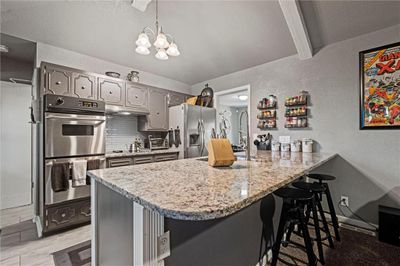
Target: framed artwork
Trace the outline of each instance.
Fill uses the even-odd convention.
[[[400,42],[359,52],[360,68],[360,129],[400,129]]]

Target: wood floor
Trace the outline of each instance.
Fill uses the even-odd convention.
[[[85,226],[59,234],[39,239],[38,239],[35,225],[32,220],[33,214],[33,209],[31,205],[24,207],[1,211],[1,215],[0,219],[1,223],[0,243],[0,265],[5,266],[18,266],[22,265],[31,266],[54,266],[52,253],[91,239],[91,230],[90,225]]]

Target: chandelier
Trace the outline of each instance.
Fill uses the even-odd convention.
[[[159,26],[158,17],[158,0],[156,0],[156,11],[155,32],[149,27],[145,27],[139,35],[136,41],[136,47],[135,51],[139,54],[144,55],[149,55],[150,51],[149,48],[153,45],[151,45],[149,36],[151,36],[154,41],[153,44],[155,48],[156,52],[155,57],[160,60],[167,60],[171,56],[179,56],[180,54],[177,45],[176,45],[172,36],[164,33],[161,26]]]

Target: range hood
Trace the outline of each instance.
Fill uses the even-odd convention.
[[[105,108],[106,110],[106,114],[115,115],[148,115],[149,113],[149,111],[144,109],[133,109],[122,106],[110,105],[106,104]]]

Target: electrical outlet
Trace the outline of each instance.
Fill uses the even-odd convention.
[[[348,207],[349,205],[349,200],[348,196],[341,196],[340,206],[341,204],[341,206],[345,206]]]
[[[158,260],[161,260],[169,256],[170,256],[170,231],[167,231],[162,235],[158,237]]]

